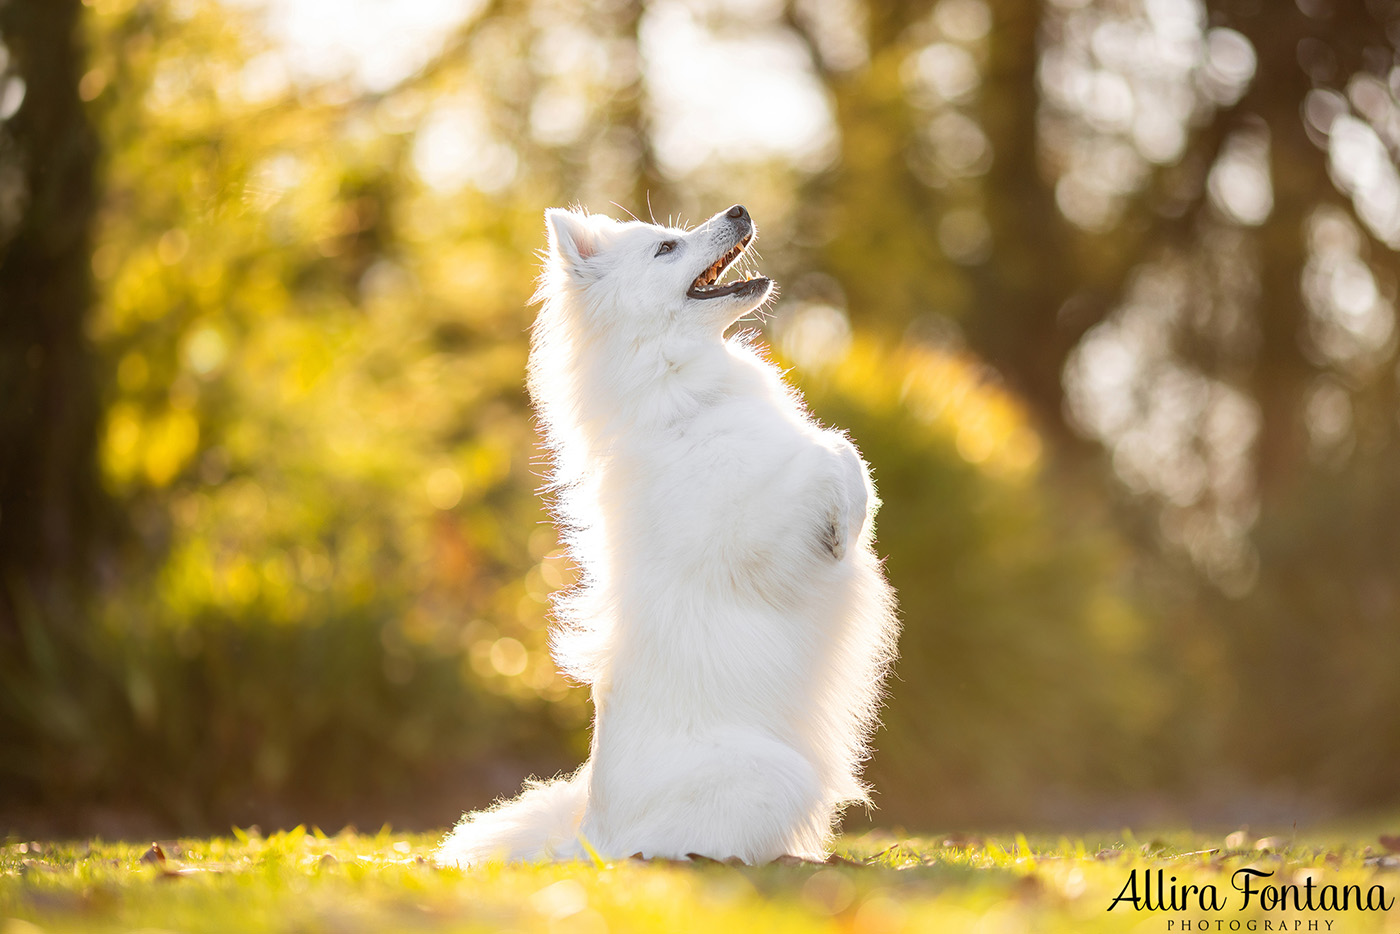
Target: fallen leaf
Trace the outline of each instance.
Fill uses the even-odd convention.
[[[1217,848],[1202,850],[1179,854],[1169,857],[1169,859],[1181,859],[1199,856],[1211,856],[1219,853],[1221,851]]]
[[[173,881],[180,878],[201,875],[213,875],[222,874],[222,869],[207,867],[182,867],[171,869],[163,869],[158,878],[163,881]]]
[[[736,856],[729,857],[723,860],[718,860],[696,853],[687,853],[686,858],[695,863],[734,866],[740,866],[745,865],[743,860]]]
[[[51,874],[59,872],[58,868],[47,863],[30,859],[25,859],[21,861],[20,870],[22,874],[27,874],[33,872],[47,873]]]
[[[687,860],[676,860],[663,857],[646,857],[640,853],[628,858],[649,864],[664,865],[685,866],[692,864]]]
[[[861,865],[871,865],[876,863],[884,857],[900,849],[902,844],[897,842],[886,848],[860,861]]]
[[[958,832],[954,832],[945,836],[942,841],[942,846],[950,848],[960,848],[979,847],[983,845],[983,840],[980,836]]]
[[[1380,835],[1379,840],[1380,844],[1390,853],[1400,853],[1400,835]]]

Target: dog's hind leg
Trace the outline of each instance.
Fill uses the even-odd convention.
[[[815,769],[796,750],[759,731],[731,728],[689,742],[671,741],[649,749],[645,788],[628,787],[633,794],[609,807],[609,828],[592,828],[586,815],[583,835],[598,834],[613,854],[682,859],[694,854],[720,860],[737,857],[750,864],[763,863],[784,855],[822,860],[830,841],[833,810],[824,798]]]

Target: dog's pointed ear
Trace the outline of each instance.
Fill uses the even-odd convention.
[[[596,229],[586,214],[559,208],[550,208],[545,213],[550,255],[575,275],[585,275],[591,265],[590,261],[598,251],[599,245]]]

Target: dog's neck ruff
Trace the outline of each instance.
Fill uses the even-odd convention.
[[[667,431],[722,395],[736,364],[723,337],[679,335],[658,329],[651,333],[625,335],[621,330],[588,328],[577,323],[584,313],[575,294],[569,292],[546,299],[533,331],[529,383],[549,446],[563,462],[607,454],[627,435]]]

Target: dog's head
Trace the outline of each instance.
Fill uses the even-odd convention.
[[[660,330],[718,333],[771,297],[773,281],[759,274],[721,282],[755,239],[757,229],[745,208],[736,204],[689,231],[635,221],[622,223],[605,216],[557,208],[545,212],[549,244],[543,293],[564,288],[577,295],[588,315],[598,318],[600,325],[622,325],[639,334]]]

